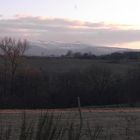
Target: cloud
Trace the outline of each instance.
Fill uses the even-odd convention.
[[[134,28],[134,26],[130,25],[124,25],[106,24],[102,22],[98,23],[87,22],[83,22],[75,20],[63,19],[55,18],[37,17],[33,17],[29,15],[16,15],[16,17],[12,19],[1,19],[0,22],[0,33],[1,31],[0,37],[9,36],[21,38],[26,38],[30,40],[40,40],[40,39],[48,41],[54,41],[73,42],[78,41],[82,43],[94,44],[105,45],[110,45],[126,43],[138,41],[140,41],[140,29],[138,28]]]

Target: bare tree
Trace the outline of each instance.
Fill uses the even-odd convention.
[[[11,77],[11,88],[13,84],[14,83],[14,79],[17,69],[22,62],[22,58],[25,52],[28,48],[28,43],[25,39],[24,41],[20,40],[16,40],[9,37],[6,37],[0,40],[0,50],[2,57],[4,61],[4,69],[6,74],[8,71]]]
[[[5,64],[8,65],[9,69],[10,68],[11,75],[13,75],[14,76],[18,67],[21,63],[22,57],[27,49],[28,49],[28,42],[26,40],[22,41],[21,40],[17,40],[10,38],[7,37],[0,40],[0,49],[2,54],[5,61]]]

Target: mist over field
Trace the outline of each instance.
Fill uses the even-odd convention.
[[[52,55],[56,56],[60,56],[65,54],[69,51],[71,51],[75,53],[75,52],[86,53],[91,53],[96,55],[100,55],[109,54],[114,52],[118,52],[133,51],[137,51],[139,50],[135,50],[124,48],[110,47],[104,46],[90,45],[78,43],[70,43],[54,42],[43,42],[40,41],[36,42],[32,42],[30,43],[30,47],[28,51],[26,53],[27,55],[36,56],[48,56]]]

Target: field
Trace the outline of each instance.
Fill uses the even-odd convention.
[[[93,65],[106,66],[110,68],[115,72],[119,73],[123,73],[130,68],[137,67],[135,66],[140,65],[140,60],[126,60],[118,62],[116,62],[108,60],[99,60],[85,59],[81,59],[59,58],[55,58],[31,57],[27,57],[25,60],[25,64],[31,66],[35,68],[40,69],[44,72],[47,72],[49,74],[55,73],[59,73],[68,72],[72,70],[81,70],[81,71],[87,68],[88,67]]]
[[[12,130],[10,138],[16,140],[20,134],[20,130],[24,130],[22,126],[23,118],[23,112],[26,112],[26,121],[29,123],[25,124],[27,125],[31,124],[29,122],[32,122],[36,124],[38,119],[40,115],[46,112],[50,115],[53,111],[54,120],[55,120],[59,121],[59,127],[63,125],[63,128],[67,128],[69,133],[64,136],[63,140],[116,140],[139,140],[140,138],[140,109],[138,108],[127,108],[113,109],[110,108],[106,109],[82,109],[82,126],[80,137],[79,139],[76,139],[76,131],[78,134],[80,127],[81,123],[79,118],[80,118],[79,114],[78,109],[53,110],[25,110],[27,111],[19,110],[1,110],[0,113],[1,130],[0,132],[2,132],[2,128],[8,128],[8,126],[12,126]],[[58,120],[57,116],[61,116]],[[70,124],[70,128],[69,126],[68,124]],[[50,139],[48,138],[48,140],[52,140]],[[69,136],[72,135],[73,137]],[[25,138],[22,139],[25,140]]]

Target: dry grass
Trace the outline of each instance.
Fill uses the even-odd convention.
[[[77,109],[79,110],[57,111],[52,112],[52,111],[38,111],[26,111],[26,113],[16,112],[12,111],[9,113],[4,112],[0,114],[0,121],[1,119],[0,128],[0,140],[140,140],[140,109],[134,110],[115,110],[85,110],[81,112],[81,108]]]

